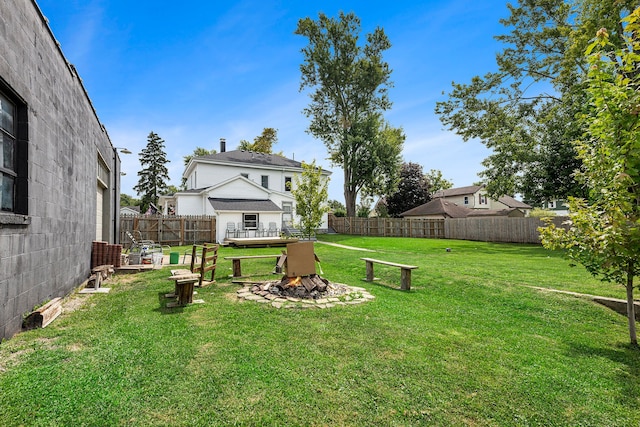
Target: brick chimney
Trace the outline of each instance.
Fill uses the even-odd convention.
[[[222,153],[226,152],[226,142],[225,138],[220,138],[220,152]]]

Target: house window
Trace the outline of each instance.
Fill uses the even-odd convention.
[[[285,177],[285,191],[290,192],[292,188],[292,178],[290,177]]]
[[[243,213],[243,229],[246,230],[253,230],[257,229],[258,223],[258,214],[254,213],[250,214],[249,213],[245,213],[244,215]]]
[[[247,173],[241,173],[241,177],[242,175],[243,177],[248,179],[249,178],[249,174]]]
[[[468,205],[469,203],[469,198],[468,196],[464,196],[464,205]]]
[[[487,196],[484,194],[480,194],[479,197],[479,204],[483,204],[486,205],[487,203]]]
[[[27,136],[27,106],[16,96],[10,96],[11,92],[2,85],[0,79],[0,211],[26,215],[28,211],[27,206],[27,152],[26,148]]]
[[[267,175],[262,175],[261,178],[261,183],[262,187],[267,188],[269,188],[269,176]]]

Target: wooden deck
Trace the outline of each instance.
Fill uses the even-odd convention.
[[[265,237],[255,237],[253,238],[225,238],[224,241],[226,245],[245,248],[246,247],[274,247],[285,246],[290,243],[298,243],[298,238]]]

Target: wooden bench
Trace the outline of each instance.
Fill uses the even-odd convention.
[[[374,273],[373,264],[375,263],[395,267],[401,268],[401,290],[410,290],[411,284],[411,271],[418,268],[418,266],[408,265],[385,261],[369,258],[360,258],[366,262],[366,281],[374,281]]]
[[[252,259],[257,259],[276,258],[276,265],[282,254],[277,254],[275,255],[264,255],[242,256],[232,256],[224,257],[225,260],[231,260],[233,264],[233,272],[232,277],[236,278],[238,277],[242,277],[241,264],[241,260]],[[278,272],[277,264],[274,271]]]
[[[183,306],[193,303],[194,285],[201,279],[199,274],[192,273],[188,270],[172,270],[172,276],[167,279],[175,281],[175,292],[164,295],[168,298],[177,297],[177,302],[172,302],[167,304],[168,308]]]

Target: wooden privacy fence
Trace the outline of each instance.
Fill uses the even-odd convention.
[[[546,224],[539,218],[484,217],[435,219],[383,218],[353,218],[337,217],[329,215],[329,226],[338,233],[345,234],[385,237],[437,238],[497,242],[540,244],[538,228]],[[552,222],[557,226],[561,226],[566,217],[555,217]]]
[[[126,246],[131,243],[129,238],[126,234],[127,231],[131,232],[135,237],[134,230],[139,230],[142,239],[151,240],[162,245],[170,245],[177,246],[203,243],[216,241],[216,219],[212,216],[120,216],[120,241]]]
[[[384,218],[336,217],[330,214],[329,219],[329,226],[333,228],[337,233],[369,236],[392,237],[410,237],[433,238],[445,238],[444,219],[413,219],[391,218]]]

